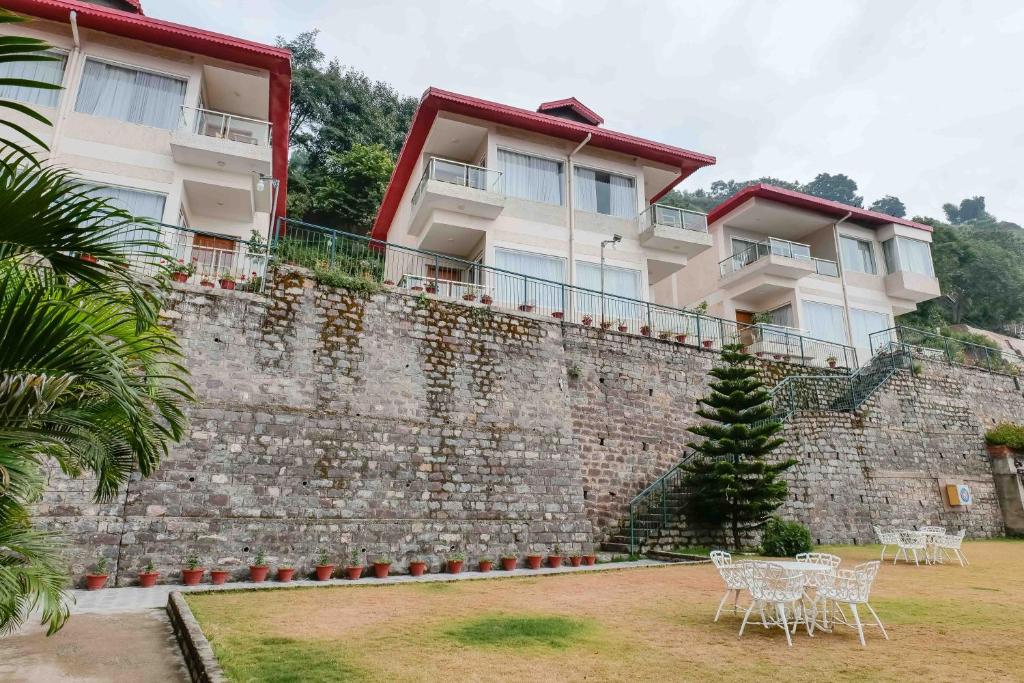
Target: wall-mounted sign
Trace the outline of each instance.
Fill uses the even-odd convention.
[[[969,486],[965,484],[949,484],[946,487],[948,501],[950,506],[970,506],[973,502],[973,498],[971,490]]]

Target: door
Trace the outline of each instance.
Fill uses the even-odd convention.
[[[745,346],[748,346],[756,341],[755,334],[753,327],[754,317],[754,313],[749,311],[737,310],[735,314],[737,324],[737,328],[739,342]]]
[[[198,273],[202,275],[218,276],[223,273],[232,271],[235,264],[235,242],[229,239],[203,234],[196,234],[193,238],[191,260],[196,266]]]

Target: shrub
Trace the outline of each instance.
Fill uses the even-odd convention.
[[[985,436],[986,442],[990,445],[1004,445],[1014,450],[1024,451],[1024,425],[1007,422],[1003,422],[998,424],[986,432]]]
[[[813,551],[813,544],[809,530],[800,523],[783,520],[777,517],[772,517],[764,527],[762,538],[762,551],[765,555],[779,557],[791,557],[799,553]]]

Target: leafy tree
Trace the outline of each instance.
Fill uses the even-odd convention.
[[[802,187],[800,191],[822,198],[861,208],[863,204],[863,197],[856,194],[858,187],[856,182],[844,174],[838,174],[820,173],[811,181]]]
[[[688,499],[688,516],[706,523],[730,528],[733,547],[739,549],[742,532],[762,525],[785,500],[788,487],[780,475],[797,462],[792,459],[770,464],[764,458],[785,441],[775,435],[783,428],[779,421],[772,419],[773,410],[768,392],[751,362],[754,358],[743,351],[743,345],[727,345],[722,352],[723,365],[713,368],[709,374],[717,380],[710,383],[711,394],[700,400],[697,414],[707,421],[688,430],[704,440],[688,444],[698,455],[682,466],[684,485],[695,493]]]
[[[306,171],[294,180],[302,190],[289,198],[289,212],[303,217],[306,221],[359,233],[366,233],[371,226],[395,164],[388,151],[379,145],[356,144],[345,153],[329,153],[321,172]]]
[[[944,204],[942,208],[947,217],[948,221],[952,224],[957,225],[974,221],[994,221],[994,218],[986,212],[985,205],[985,198],[982,196],[973,196],[975,197],[962,199],[959,206],[951,203]]]
[[[874,201],[869,208],[870,210],[882,213],[898,218],[902,218],[906,216],[906,208],[904,204],[898,197],[891,195],[887,195]]]

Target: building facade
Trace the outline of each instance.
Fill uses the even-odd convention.
[[[0,97],[24,101],[50,120],[52,127],[13,113],[19,123],[45,142],[49,149],[41,153],[52,162],[74,170],[83,181],[130,212],[165,224],[164,239],[171,243],[175,255],[216,271],[240,267],[245,258],[232,238],[267,237],[273,214],[283,214],[286,192],[290,79],[289,51],[147,17],[138,2],[59,0],[5,0],[3,7],[33,19],[25,24],[5,24],[3,31],[38,38],[51,43],[56,61],[11,63],[0,66],[2,75],[42,80],[63,86],[60,91],[10,87],[0,88]]]

